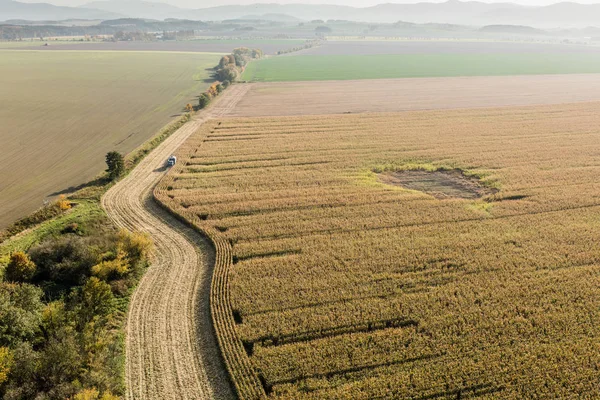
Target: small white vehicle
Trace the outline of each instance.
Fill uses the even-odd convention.
[[[170,156],[167,161],[167,166],[170,167],[174,166],[176,164],[177,158],[174,156]]]

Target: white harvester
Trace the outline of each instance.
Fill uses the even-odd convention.
[[[173,155],[169,157],[167,161],[167,166],[170,167],[174,166],[176,164],[177,158]]]

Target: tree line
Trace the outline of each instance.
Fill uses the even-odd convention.
[[[263,51],[259,49],[250,49],[245,47],[241,47],[233,50],[232,54],[223,56],[215,70],[214,76],[218,81],[212,84],[207,91],[200,95],[198,105],[196,109],[203,109],[216,97],[232,83],[240,77],[248,63],[252,60],[263,58]]]

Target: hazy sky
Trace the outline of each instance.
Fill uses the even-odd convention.
[[[273,3],[275,2],[284,4],[295,3],[326,4],[336,4],[356,6],[369,6],[382,3],[413,3],[421,1],[440,2],[435,0],[409,0],[403,1],[379,0],[165,0],[161,2],[167,3],[181,7],[192,8],[202,8],[220,5],[263,3]],[[46,2],[58,5],[63,5],[74,6],[84,4],[94,0],[18,0],[18,1],[34,3]],[[483,0],[488,3],[499,2],[506,2],[510,1],[525,5],[545,5],[560,2],[555,0]],[[597,3],[599,0],[576,0],[580,3]],[[157,2],[156,0],[146,0]],[[128,1],[126,0],[116,0],[119,1]]]

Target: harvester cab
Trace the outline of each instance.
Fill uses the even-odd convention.
[[[167,166],[171,167],[175,165],[177,160],[175,156],[170,156],[167,161]]]

